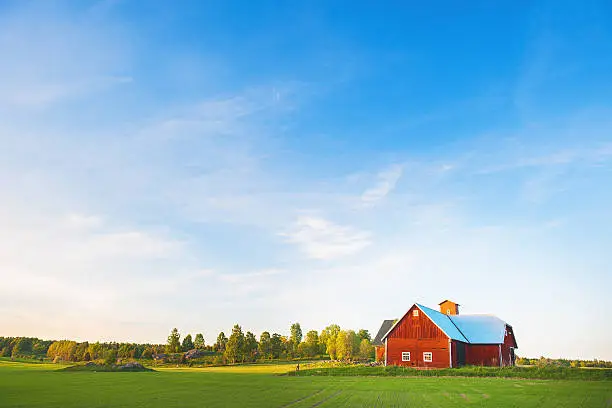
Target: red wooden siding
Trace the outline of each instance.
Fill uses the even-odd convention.
[[[469,344],[466,349],[466,365],[473,365],[496,366],[500,366],[500,346],[497,344],[488,345],[473,344]]]
[[[387,353],[386,360],[388,365],[399,365],[419,367],[433,367],[438,368],[445,367],[449,367],[450,362],[449,347],[449,339],[427,316],[414,305],[405,316],[392,331],[387,338]],[[423,352],[432,352],[432,362],[425,362],[423,358]],[[402,352],[411,352],[411,358],[409,362],[402,361]],[[419,310],[419,316],[413,316],[413,310]]]
[[[502,347],[502,351],[503,365],[506,366],[513,365],[511,349],[516,347],[516,344],[513,332],[513,330],[510,326],[506,326],[506,333],[504,339],[504,343],[500,346]]]
[[[376,346],[375,349],[375,355],[376,361],[383,361],[384,359],[385,348],[384,345],[382,346]]]

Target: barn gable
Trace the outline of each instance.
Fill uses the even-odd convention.
[[[422,312],[443,334],[451,339],[464,342],[468,342],[454,324],[449,320],[448,316],[429,308],[419,304],[414,304],[402,318],[397,321],[381,339],[383,341],[399,326],[405,322],[406,318],[410,316],[411,312],[416,308]]]

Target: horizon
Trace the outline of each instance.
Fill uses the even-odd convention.
[[[416,302],[435,309],[444,298],[460,303],[460,314],[493,314],[514,327],[520,356],[612,360],[611,288],[612,187],[612,149],[612,5],[602,0],[575,5],[540,2],[456,5],[451,2],[377,7],[372,3],[297,4],[187,1],[178,6],[163,2],[109,0],[76,2],[0,1],[0,207],[0,335],[91,341],[163,342],[174,326],[184,335],[203,333],[208,344],[236,324],[258,335],[263,331],[287,334],[292,323],[317,332],[332,323],[351,330],[367,329],[373,337],[384,319],[399,318]]]

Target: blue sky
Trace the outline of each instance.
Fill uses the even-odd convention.
[[[0,1],[0,280],[0,335],[27,335],[51,338],[162,342],[173,326],[185,333],[203,332],[208,342],[237,322],[246,330],[287,332],[292,321],[319,330],[331,323],[376,331],[381,320],[401,316],[416,301],[433,307],[447,297],[461,303],[463,313],[494,313],[514,326],[521,355],[610,359],[612,263],[612,74],[612,8],[608,2],[473,2],[468,6],[445,2],[423,3],[285,2],[145,2],[131,1],[67,2]]]

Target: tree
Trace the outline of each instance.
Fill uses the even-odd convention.
[[[85,361],[86,354],[88,354],[88,350],[89,344],[88,342],[78,343],[75,349],[74,356],[74,360],[77,361]]]
[[[346,330],[348,331],[341,330],[338,334],[336,338],[336,355],[338,359],[345,360],[353,360],[359,352],[359,338],[356,333],[352,330]]]
[[[63,340],[59,340],[61,341],[56,341],[51,344],[47,352],[48,357],[54,360],[56,359],[66,361],[74,361],[75,352],[77,345],[76,341]]]
[[[103,357],[102,352],[103,352],[102,345],[98,342],[89,345],[88,350],[90,357],[93,360],[99,359]]]
[[[126,359],[132,357],[133,357],[133,351],[132,347],[128,344],[126,343],[122,343],[124,344],[121,344],[118,350],[117,354],[119,358]]]
[[[233,328],[231,334],[227,343],[224,355],[230,363],[235,363],[238,361],[244,361],[244,346],[245,340],[244,335],[240,326],[237,323]]]
[[[291,325],[290,333],[290,338],[291,346],[293,354],[297,353],[297,350],[298,346],[302,339],[302,330],[300,324],[296,322],[297,323],[295,323]]]
[[[217,340],[214,346],[215,351],[221,352],[225,352],[227,344],[228,340],[224,333],[225,332],[220,332],[217,338]]]
[[[324,329],[321,333],[320,338],[320,343],[325,345],[325,349],[323,351],[329,355],[332,360],[335,360],[337,356],[336,353],[336,339],[340,331],[340,327],[336,324],[332,324]]]
[[[116,363],[117,359],[117,350],[113,348],[111,348],[105,352],[104,360],[104,364],[108,366],[114,365]]]
[[[281,334],[275,333],[271,336],[270,344],[271,342],[271,354],[272,358],[279,358],[282,352],[282,349],[283,343]]]
[[[272,350],[271,337],[269,332],[265,331],[260,335],[260,339],[258,347],[260,355],[265,358],[270,358],[272,354]]]
[[[313,357],[319,354],[319,336],[317,330],[311,330],[306,333],[304,344],[304,353],[309,357]]]
[[[177,353],[181,351],[181,348],[180,335],[177,329],[178,328],[174,328],[171,333],[167,340],[166,351],[168,353]]]
[[[32,342],[30,338],[25,338],[21,337],[23,338],[17,338],[14,343],[13,345],[12,352],[12,356],[16,357],[20,355],[28,354],[32,352]]]
[[[244,352],[245,356],[248,361],[255,361],[257,356],[258,347],[258,343],[255,336],[252,332],[247,332],[245,338],[244,348]]]
[[[359,347],[359,353],[358,355],[360,360],[367,361],[373,359],[374,349],[370,342],[367,338],[362,338]]]
[[[142,359],[152,359],[152,355],[153,353],[151,349],[151,348],[146,347],[141,356]]]
[[[204,338],[202,333],[197,333],[199,334],[196,334],[194,342],[194,348],[200,350],[205,348],[205,343]]]
[[[187,334],[183,340],[182,345],[182,351],[188,351],[193,349],[194,347],[194,343],[193,343],[191,334]]]
[[[370,342],[372,341],[371,336],[368,330],[364,329],[360,329],[357,334],[358,336],[361,340],[366,339]]]

